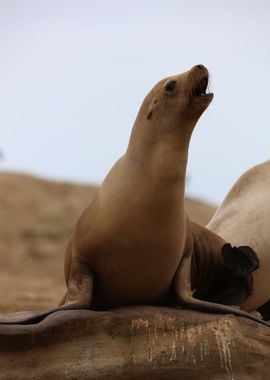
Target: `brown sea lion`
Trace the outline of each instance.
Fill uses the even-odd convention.
[[[185,181],[189,142],[196,123],[213,98],[213,94],[206,92],[208,83],[208,71],[203,65],[197,65],[185,73],[161,80],[146,97],[140,109],[133,128],[126,153],[117,161],[104,180],[94,200],[82,214],[77,223],[66,253],[65,268],[67,291],[60,307],[19,321],[22,323],[31,323],[36,322],[52,312],[60,309],[83,308],[102,310],[121,305],[139,304],[166,305],[171,303],[198,310],[221,313],[231,313],[264,323],[255,317],[243,311],[226,306],[195,299],[192,295],[191,272],[191,258],[196,245],[192,226],[186,214],[184,201]],[[213,243],[214,256],[221,255],[221,248],[226,242],[217,237],[218,243]],[[256,255],[252,251],[251,268],[244,270],[246,276],[257,267]],[[204,229],[210,240],[214,234]],[[193,281],[193,288],[201,282]],[[197,250],[200,251],[200,245],[197,241]],[[200,288],[195,291],[200,295]]]
[[[253,292],[245,301],[240,304],[241,309],[248,311],[252,311],[258,309],[266,319],[270,319],[270,236],[269,232],[270,212],[270,161],[266,161],[250,169],[241,176],[233,186],[207,226],[207,228],[236,245],[242,244],[246,244],[255,250],[260,261],[260,265],[253,275]]]

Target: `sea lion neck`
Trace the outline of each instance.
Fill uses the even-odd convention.
[[[176,181],[182,183],[184,189],[185,176],[188,158],[188,151],[191,133],[187,133],[182,137],[179,131],[162,135],[155,133],[155,126],[142,126],[142,122],[138,123],[135,122],[125,156],[130,163],[139,170],[143,170],[147,175],[152,177],[158,181],[163,179],[172,182]]]
[[[140,149],[144,149],[144,150],[147,155],[151,155],[151,153],[158,149],[170,149],[171,151],[178,152],[181,156],[185,151],[187,154],[188,150],[192,131],[182,131],[178,130],[164,134],[159,134],[156,132],[154,132],[154,126],[149,130],[140,126],[136,128],[136,124],[135,124],[131,133],[130,140],[127,149],[134,152],[134,145],[137,145],[137,141],[140,141]]]

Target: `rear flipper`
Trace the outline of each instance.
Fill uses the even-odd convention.
[[[230,270],[232,277],[237,278],[242,278],[253,272],[258,269],[260,264],[259,259],[257,255],[251,247],[247,246],[232,247],[230,243],[226,243],[222,248],[221,253],[225,264]]]
[[[244,281],[244,278],[242,283],[240,282],[234,286],[227,287],[226,284],[221,288],[211,289],[208,288],[204,289],[195,289],[192,294],[194,298],[210,302],[223,304],[224,305],[239,305],[243,303],[247,298],[249,294],[247,291]]]
[[[75,256],[72,259],[70,271],[68,284],[68,288],[66,294],[60,303],[59,307],[54,308],[41,312],[32,313],[29,315],[21,317],[14,319],[4,318],[0,318],[0,325],[13,325],[17,324],[22,325],[26,325],[39,323],[41,321],[49,315],[57,311],[67,310],[84,309],[89,309],[91,305],[92,300],[93,286],[93,273],[90,267]]]
[[[216,303],[209,302],[196,299],[192,296],[191,285],[191,255],[190,255],[183,258],[178,268],[174,278],[174,284],[176,296],[180,306],[186,307],[188,309],[205,312],[211,313],[224,314],[232,314],[238,316],[244,317],[262,324],[270,327],[268,323],[262,320],[247,312],[229,306]]]
[[[223,279],[216,277],[215,285],[211,284],[205,288],[200,287],[194,291],[193,296],[196,298],[207,301],[227,305],[241,305],[253,292],[253,279],[251,273],[258,269],[259,265],[259,260],[257,255],[251,247],[245,246],[232,247],[229,243],[223,245],[221,252],[223,259],[224,266],[223,270],[226,274]]]

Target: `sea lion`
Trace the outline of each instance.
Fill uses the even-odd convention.
[[[267,161],[253,167],[246,172],[238,179],[229,192],[209,223],[206,227],[220,236],[236,245],[242,244],[246,244],[255,250],[260,261],[260,265],[253,275],[253,292],[245,301],[240,304],[240,308],[247,311],[252,311],[258,309],[266,319],[270,319],[270,292],[269,288],[270,278],[270,238],[269,231],[270,209],[270,161]]]
[[[194,241],[191,224],[186,214],[184,201],[185,181],[189,142],[194,128],[198,120],[213,99],[213,93],[207,93],[208,79],[208,70],[202,65],[197,65],[188,71],[162,80],[152,89],[143,102],[134,125],[126,153],[117,161],[104,180],[92,203],[82,214],[78,221],[67,249],[65,264],[65,272],[67,291],[60,307],[23,319],[18,323],[32,323],[57,310],[73,308],[88,308],[96,310],[103,310],[121,305],[140,304],[165,305],[174,300],[180,305],[210,312],[231,313],[264,323],[248,313],[227,306],[194,299],[191,288],[191,263]],[[219,241],[216,248],[221,255],[221,246],[227,242]],[[252,261],[252,270],[258,265]],[[207,235],[215,235],[205,229]]]

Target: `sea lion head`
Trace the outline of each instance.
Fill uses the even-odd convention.
[[[157,124],[164,131],[186,129],[192,130],[199,118],[213,99],[213,93],[208,93],[209,74],[207,68],[202,65],[197,65],[184,73],[166,78],[160,81],[150,92],[145,99],[142,108],[142,116],[146,118],[149,124]]]

